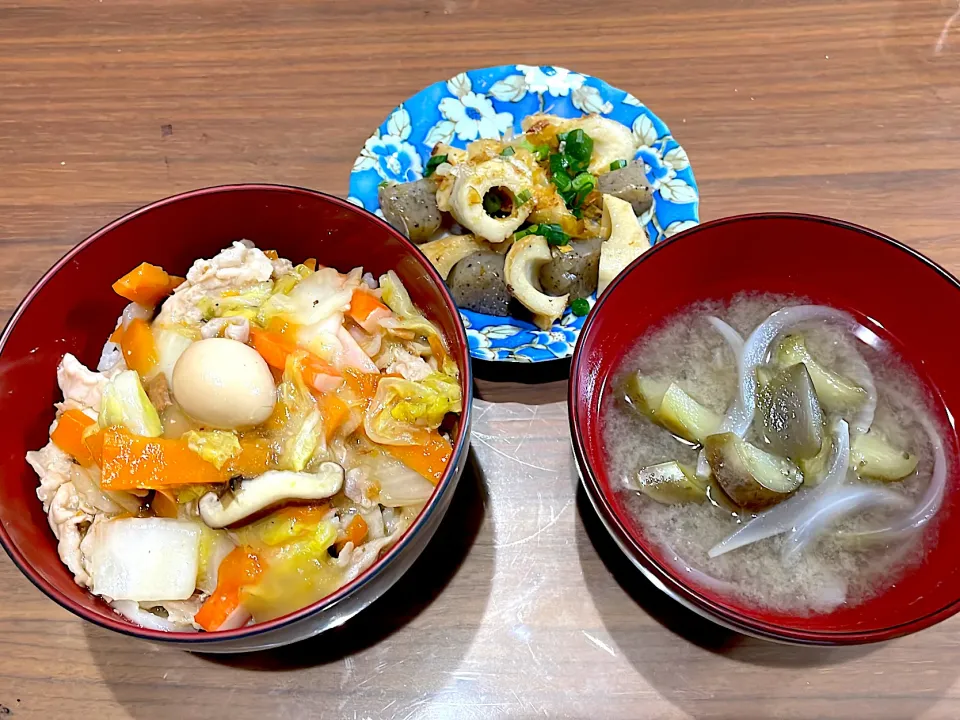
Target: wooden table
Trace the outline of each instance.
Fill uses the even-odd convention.
[[[343,194],[356,150],[391,107],[426,84],[468,68],[511,62],[560,64],[593,74],[633,92],[665,119],[690,154],[702,192],[703,219],[756,210],[807,211],[842,217],[894,235],[960,273],[960,26],[949,32],[956,0],[719,0],[520,3],[513,0],[192,1],[48,0],[0,3],[0,308],[4,320],[41,273],[72,245],[109,220],[148,201],[199,186],[246,181],[291,183]],[[477,402],[473,461],[437,538],[416,566],[390,593],[346,627],[306,643],[260,655],[213,659],[147,645],[85,625],[41,596],[4,557],[0,562],[0,714],[30,718],[90,717],[517,718],[521,717],[644,718],[719,717],[960,718],[960,617],[902,641],[858,649],[796,649],[748,639],[717,629],[660,595],[617,556],[577,487],[568,445],[562,383],[528,389],[484,383],[482,396],[499,401],[526,399],[530,404]]]

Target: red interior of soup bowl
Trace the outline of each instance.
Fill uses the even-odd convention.
[[[185,641],[226,640],[275,629],[331,605],[366,582],[392,559],[447,489],[467,442],[472,381],[464,329],[455,306],[439,275],[411,243],[382,220],[340,199],[304,189],[265,185],[247,185],[202,189],[164,200],[136,211],[108,225],[73,249],[43,277],[17,310],[0,339],[0,416],[5,417],[0,443],[0,541],[23,572],[50,597],[82,617],[112,629],[154,639]],[[464,411],[459,421],[453,455],[446,473],[418,519],[385,557],[355,580],[318,603],[277,620],[234,631],[192,634],[142,630],[123,620],[103,602],[80,587],[58,557],[55,541],[36,495],[37,477],[24,460],[26,451],[44,446],[54,414],[54,403],[61,400],[55,370],[64,353],[71,352],[89,367],[96,367],[102,346],[127,302],[112,292],[111,283],[142,262],[157,264],[182,277],[195,259],[210,257],[234,241],[245,238],[296,262],[312,257],[343,272],[360,265],[377,276],[392,269],[399,275],[417,306],[440,327],[461,370]]]
[[[960,570],[955,549],[960,543],[960,524],[951,521],[957,505],[957,438],[951,413],[960,409],[960,378],[954,325],[960,314],[960,283],[920,254],[876,232],[833,220],[808,216],[773,214],[731,218],[701,225],[649,251],[616,280],[594,308],[582,333],[573,358],[569,392],[570,416],[575,452],[588,494],[617,543],[646,574],[684,604],[732,628],[768,638],[807,643],[859,643],[893,638],[928,626],[960,610]],[[825,614],[800,616],[771,612],[725,597],[677,575],[657,547],[645,541],[642,531],[629,515],[608,471],[602,433],[601,402],[623,357],[640,336],[686,306],[703,299],[728,299],[742,291],[793,294],[849,311],[887,340],[917,371],[935,399],[948,455],[948,490],[930,534],[925,559],[891,587],[864,603]]]

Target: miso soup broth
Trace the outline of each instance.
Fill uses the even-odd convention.
[[[703,587],[757,606],[788,613],[819,613],[859,603],[895,583],[935,540],[935,527],[944,490],[947,460],[929,396],[913,371],[881,340],[843,313],[793,297],[743,294],[728,302],[705,302],[689,307],[640,337],[621,363],[603,402],[603,434],[611,480],[646,539],[659,548],[676,573]]]

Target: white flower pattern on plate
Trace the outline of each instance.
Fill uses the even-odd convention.
[[[540,94],[547,93],[554,97],[567,96],[571,91],[581,87],[585,80],[584,76],[559,67],[545,67],[522,65],[517,64],[517,70],[523,73],[527,91]]]
[[[486,97],[471,91],[460,97],[445,98],[439,102],[439,110],[447,120],[453,122],[456,135],[460,140],[471,141],[480,138],[498,138],[513,126],[513,116],[507,112],[497,113],[491,101]]]

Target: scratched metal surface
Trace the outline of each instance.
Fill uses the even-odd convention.
[[[8,574],[0,628],[5,653],[0,658],[0,702],[25,717],[62,717],[82,706],[104,717],[166,718],[179,717],[412,719],[707,717],[956,718],[960,712],[956,689],[959,670],[956,631],[931,632],[878,647],[833,650],[785,648],[728,633],[687,612],[663,596],[627,566],[604,535],[578,486],[569,445],[565,404],[495,404],[477,400],[472,462],[435,540],[407,576],[382,599],[343,628],[294,646],[252,656],[204,657],[147,645],[81,624],[51,603],[33,603],[35,589]]]

